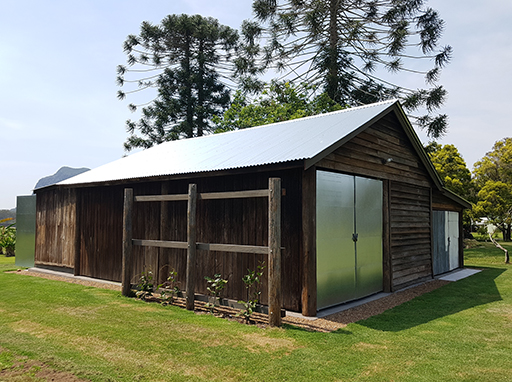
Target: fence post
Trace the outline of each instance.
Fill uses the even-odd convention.
[[[268,281],[269,315],[269,326],[281,326],[281,310],[282,304],[281,281],[281,191],[281,178],[269,178],[269,241],[268,245],[269,249],[269,277]]]
[[[132,261],[132,257],[133,241],[132,243],[133,234],[132,230],[133,228],[132,224],[133,202],[134,201],[133,194],[133,189],[129,188],[124,190],[123,224],[123,239],[122,262],[122,296],[129,296],[131,292],[131,281]]]
[[[186,282],[186,310],[194,310],[195,288],[195,276],[196,250],[196,239],[197,235],[196,226],[197,191],[197,184],[190,184],[189,183],[187,216],[187,240],[188,244],[187,249]]]

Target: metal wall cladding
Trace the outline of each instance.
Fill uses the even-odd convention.
[[[433,252],[433,267],[434,275],[437,275],[448,272],[459,267],[459,213],[451,211],[433,211],[433,241],[434,245]]]
[[[36,195],[30,195],[28,196],[17,196],[16,217],[16,255],[15,262],[16,266],[25,267],[34,267],[35,245],[36,217]]]
[[[344,302],[366,296],[382,290],[382,185],[381,181],[322,171],[317,171],[317,288],[318,310]]]

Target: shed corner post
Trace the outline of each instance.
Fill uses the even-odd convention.
[[[127,187],[124,191],[123,222],[123,239],[122,262],[122,296],[129,296],[131,292],[131,273],[132,269],[133,231],[132,219],[134,198],[133,197],[133,189]]]
[[[269,249],[269,273],[268,284],[269,314],[269,326],[281,326],[282,291],[281,290],[282,285],[281,278],[281,188],[281,178],[269,178],[269,217],[268,221],[269,225],[269,241],[268,245]]]
[[[197,246],[196,240],[197,236],[197,226],[196,222],[197,218],[197,184],[189,184],[188,196],[187,219],[187,252],[186,275],[186,310],[194,310],[195,290],[195,269]]]
[[[316,167],[313,166],[303,172],[302,183],[302,235],[303,247],[302,278],[303,280],[301,301],[302,303],[302,314],[305,316],[316,316],[317,312],[317,265],[316,242]]]

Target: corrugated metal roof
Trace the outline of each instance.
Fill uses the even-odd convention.
[[[166,142],[151,148],[120,159],[58,183],[60,185],[95,183],[138,178],[224,170],[273,164],[313,158],[391,108],[398,101],[387,101],[320,115],[220,134],[216,134],[195,138]]]

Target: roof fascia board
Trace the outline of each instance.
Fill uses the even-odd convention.
[[[399,103],[395,103],[393,106],[395,110],[396,115],[403,127],[405,132],[412,144],[420,159],[427,170],[437,188],[441,191],[444,189],[444,185],[432,162],[431,161],[422,144],[414,130],[402,107],[401,107]]]
[[[471,203],[460,196],[454,192],[444,187],[443,187],[441,191],[443,195],[452,200],[456,202],[467,209],[471,209],[472,207]]]
[[[335,151],[356,136],[393,110],[394,105],[398,104],[398,101],[397,101],[388,107],[356,129],[324,150],[317,154],[313,157],[305,160],[304,163],[304,171],[315,165],[321,160],[330,154]]]

